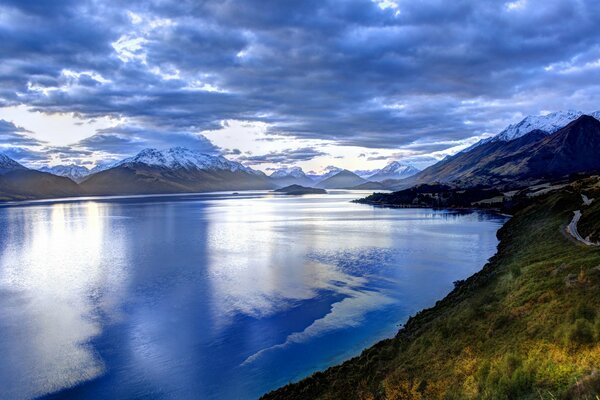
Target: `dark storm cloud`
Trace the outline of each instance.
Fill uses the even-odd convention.
[[[238,157],[237,160],[245,163],[251,165],[266,163],[285,164],[293,164],[300,161],[307,161],[317,157],[326,155],[328,154],[309,147],[303,147],[305,148],[293,149],[286,149],[279,152],[274,151],[263,155],[247,155]]]
[[[221,128],[220,120],[231,119],[268,122],[269,132],[302,138],[335,140],[338,144],[382,148],[401,148],[417,141],[434,144],[430,151],[451,147],[452,143],[489,130],[497,130],[525,114],[569,108],[593,111],[600,102],[600,2],[589,0],[516,1],[398,1],[398,8],[384,8],[369,0],[284,2],[276,0],[218,1],[54,1],[32,2],[0,0],[0,55],[0,105],[24,104],[46,112],[76,112],[90,118],[101,116],[123,117],[149,128],[144,140],[130,132],[102,132],[78,144],[84,149],[126,153],[147,144],[202,145],[190,132]]]

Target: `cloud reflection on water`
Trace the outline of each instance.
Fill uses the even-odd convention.
[[[6,368],[0,374],[0,386],[8,389],[7,398],[29,398],[61,389],[98,376],[104,371],[104,365],[87,343],[102,331],[100,319],[103,307],[113,307],[113,302],[106,293],[118,291],[126,275],[121,265],[112,263],[110,255],[122,255],[125,250],[126,238],[112,236],[109,247],[105,235],[105,209],[93,202],[73,204],[61,203],[44,207],[7,209],[8,228],[5,234],[14,239],[8,247],[2,249],[0,263],[0,291],[3,296],[10,296],[12,305],[20,312],[1,311],[0,328],[1,335],[19,338],[8,345],[2,342],[1,354],[15,361],[10,369]],[[103,297],[108,303],[103,305]],[[19,224],[9,223],[18,220]]]

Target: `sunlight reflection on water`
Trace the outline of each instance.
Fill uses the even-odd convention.
[[[76,386],[56,397],[121,398],[150,396],[156,398],[253,398],[265,391],[356,354],[361,348],[393,333],[409,314],[434,302],[451,288],[452,281],[471,275],[493,252],[497,243],[495,232],[505,219],[489,215],[425,210],[376,209],[347,202],[363,193],[336,192],[325,196],[292,197],[257,194],[235,196],[204,195],[169,198],[104,199],[0,208],[0,398],[29,398]]]

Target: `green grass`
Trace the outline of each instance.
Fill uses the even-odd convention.
[[[585,210],[581,223],[585,230],[596,233],[600,227],[600,189],[594,178],[577,182],[559,192],[537,198],[516,213],[499,232],[500,243],[498,252],[481,271],[457,286],[453,292],[430,309],[424,310],[409,320],[395,338],[383,341],[364,351],[360,356],[265,396],[269,399],[555,399],[600,399],[600,255],[600,248],[591,248],[577,243],[565,234],[565,227],[571,219],[573,210],[582,209],[580,192],[599,199]]]

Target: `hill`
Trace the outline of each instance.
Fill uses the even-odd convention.
[[[318,188],[306,187],[299,185],[294,184],[286,187],[274,190],[275,193],[280,193],[290,195],[316,194],[327,194],[326,190]]]
[[[354,173],[348,170],[342,170],[334,175],[327,178],[317,183],[316,187],[326,189],[350,189],[368,182],[368,181],[360,177]]]
[[[600,392],[600,305],[600,247],[585,246],[567,235],[565,228],[573,216],[573,210],[583,209],[579,227],[582,237],[600,230],[600,202],[593,201],[589,206],[582,205],[582,193],[591,198],[600,198],[600,184],[597,177],[575,182],[559,190],[536,197],[520,207],[498,233],[500,240],[497,254],[476,274],[464,281],[457,282],[454,290],[434,306],[410,318],[394,338],[382,341],[347,362],[265,395],[263,399],[406,399],[410,400],[437,399],[596,399]]]

